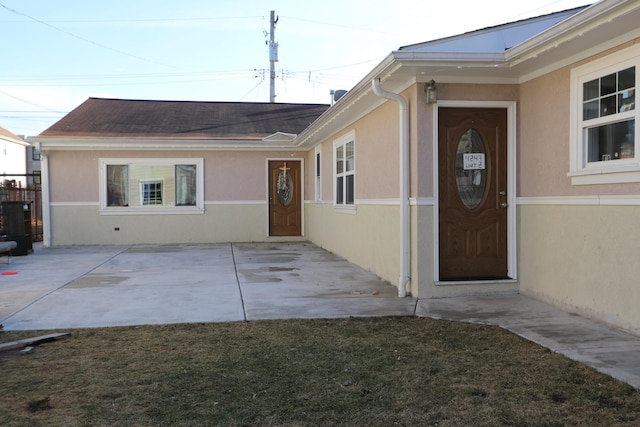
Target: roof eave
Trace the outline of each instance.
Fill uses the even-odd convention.
[[[319,132],[326,129],[340,117],[344,117],[347,111],[365,96],[372,92],[370,83],[372,79],[390,75],[395,70],[401,66],[395,58],[392,52],[386,57],[351,89],[335,103],[299,134],[295,140],[295,145],[301,149],[308,149],[319,143],[314,138]],[[347,118],[345,122],[352,122],[354,119]]]
[[[65,138],[36,136],[28,138],[31,143],[39,143],[40,150],[44,152],[62,150],[99,150],[112,151],[117,150],[129,151],[133,150],[146,151],[168,150],[172,151],[181,150],[245,150],[258,151],[262,150],[269,151],[292,150],[297,149],[292,139],[284,140],[245,139],[200,139],[196,140],[147,138]]]
[[[513,67],[546,51],[574,39],[582,36],[585,32],[593,30],[606,23],[610,23],[616,18],[639,8],[638,2],[634,0],[619,0],[615,2],[602,1],[590,6],[543,32],[513,47],[505,52],[505,58]]]
[[[394,51],[392,53],[396,61],[402,62],[407,64],[418,65],[422,62],[430,63],[451,62],[458,64],[467,62],[470,63],[484,63],[505,62],[505,54],[502,52],[483,52],[479,53],[475,52],[420,52]]]
[[[0,135],[0,140],[6,141],[12,143],[26,147],[30,146],[30,144],[26,141],[22,139],[18,138],[19,139],[8,137],[9,136]]]

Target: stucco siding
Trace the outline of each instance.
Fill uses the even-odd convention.
[[[337,254],[342,256],[385,279],[395,286],[398,281],[399,273],[399,205],[378,205],[372,204],[358,205],[355,213],[343,213],[338,211],[329,203],[323,204],[307,203],[305,208],[307,229],[306,237],[315,244]]]
[[[211,151],[194,152],[190,151],[155,151],[151,152],[133,151],[54,151],[49,154],[50,184],[51,202],[99,202],[99,181],[98,164],[100,158],[129,158],[133,159],[146,158],[204,158],[204,201],[266,200],[267,159],[296,158],[303,158],[306,153],[288,152]]]
[[[583,185],[572,185],[571,178],[567,175],[570,170],[570,110],[571,98],[570,89],[572,68],[590,62],[586,60],[550,73],[522,84],[520,90],[518,160],[518,197],[580,196],[640,194],[640,183]],[[591,59],[599,58],[607,55],[598,55]]]
[[[410,244],[411,248],[411,265],[410,274],[411,278],[410,287],[410,293],[415,298],[428,298],[432,293],[434,282],[434,205],[421,206],[411,206],[411,224],[412,236]]]
[[[520,205],[519,210],[520,280],[521,291],[556,304],[567,309],[640,333],[640,312],[636,304],[640,299],[640,287],[638,281],[640,274],[640,245],[640,230],[635,225],[640,214],[640,206],[540,205]]]
[[[382,199],[398,197],[399,191],[399,115],[397,103],[387,102],[364,118],[356,122],[350,129],[355,131],[356,199]]]
[[[434,105],[427,105],[424,101],[424,95],[421,91],[421,85],[415,85],[411,91],[410,102],[410,164],[411,178],[410,185],[411,197],[420,198],[432,198],[434,195],[434,146],[433,142],[434,130]]]
[[[100,215],[98,204],[53,205],[51,209],[52,233],[52,245],[138,244],[206,243],[267,241],[267,204],[231,203],[227,204],[206,204],[205,214],[187,215]]]
[[[569,69],[565,68],[522,85],[521,92],[519,135],[520,139],[518,147],[519,196],[558,195],[566,195],[571,193],[571,181],[567,174],[569,170],[570,97],[569,90]]]
[[[312,201],[315,197],[315,152],[311,149],[307,156],[306,187],[307,203],[305,209],[306,238],[316,244],[342,256],[397,286],[400,273],[400,210],[398,198],[400,191],[399,184],[400,180],[399,109],[395,102],[386,102],[379,107],[341,131],[328,138],[320,145],[322,198],[320,203]],[[347,207],[343,210],[334,208],[334,141],[353,131],[355,142],[355,208]]]

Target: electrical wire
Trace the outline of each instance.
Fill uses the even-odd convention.
[[[13,95],[8,93],[1,90],[0,89],[0,94],[4,95],[8,97],[22,102],[41,109],[46,110],[50,112],[54,112],[57,110],[55,110],[27,100]]]
[[[10,8],[0,2],[0,7],[14,14],[25,17],[33,21],[48,27],[54,30],[74,38],[101,48],[126,56],[140,60],[171,68],[176,68],[164,63],[128,53],[108,46],[88,39],[62,29],[47,22],[33,17],[29,15]]]

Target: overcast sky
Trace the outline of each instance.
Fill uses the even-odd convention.
[[[187,0],[177,1],[139,0],[0,0],[0,41],[2,60],[0,68],[0,125],[17,135],[36,136],[89,97],[136,99],[269,102],[269,55],[267,46],[271,9],[278,15],[274,39],[279,43],[275,102],[330,103],[330,89],[350,89],[385,57],[399,47],[589,4],[590,0],[447,0],[443,1],[427,0]]]

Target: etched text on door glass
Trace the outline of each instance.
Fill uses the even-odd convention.
[[[485,158],[486,151],[484,142],[478,132],[474,129],[469,129],[461,137],[458,144],[456,156],[456,180],[458,192],[462,201],[467,208],[473,209],[479,206],[483,198],[487,184],[487,172]]]

